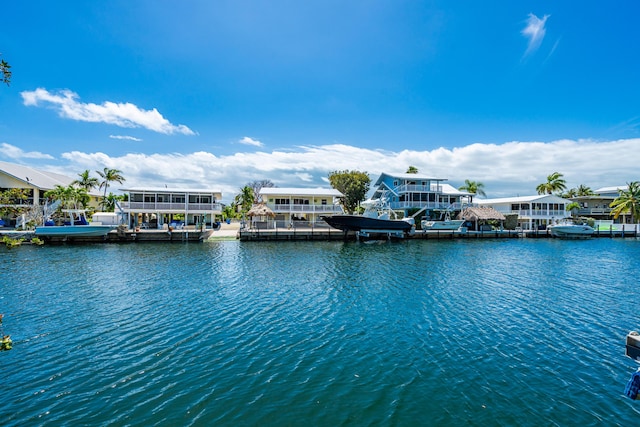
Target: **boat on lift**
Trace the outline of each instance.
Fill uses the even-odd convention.
[[[62,211],[64,218],[61,223],[57,223],[49,216],[42,226],[37,226],[35,230],[35,235],[39,237],[71,237],[104,236],[112,230],[115,229],[115,225],[92,224],[87,220],[86,211],[83,209],[63,209]]]
[[[465,220],[452,220],[450,216],[449,210],[445,211],[440,220],[421,220],[421,226],[423,230],[448,230],[453,231],[457,230],[464,224]]]
[[[397,218],[396,213],[390,208],[385,196],[378,199],[370,199],[360,204],[364,209],[363,214],[340,214],[320,217],[332,227],[347,232],[392,233],[409,233],[415,224],[414,218]]]

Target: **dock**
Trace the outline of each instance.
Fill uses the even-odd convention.
[[[314,228],[306,228],[284,229],[280,228],[270,229],[239,229],[237,238],[242,241],[316,241],[320,240],[329,241],[337,240],[354,241],[371,239],[380,240],[436,240],[469,239],[542,238],[557,238],[550,235],[549,230],[490,230],[480,231],[458,230],[419,230],[403,235],[398,235],[396,231],[390,232],[386,230],[377,231],[367,230],[363,233],[350,232],[345,234],[343,231],[331,228],[322,227]],[[617,238],[640,237],[638,226],[631,229],[611,230],[596,230],[591,238]]]
[[[117,243],[150,242],[198,242],[206,240],[215,232],[211,229],[200,230],[190,229],[172,230],[173,231],[164,230],[121,230],[115,229],[104,236],[35,236],[34,231],[20,231],[6,230],[0,231],[0,238],[6,236],[12,239],[22,239],[26,242],[30,242],[35,237],[36,237],[48,244],[99,243]]]

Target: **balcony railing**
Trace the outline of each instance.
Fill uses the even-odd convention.
[[[221,211],[223,206],[219,203],[186,203],[152,202],[120,202],[122,209],[126,211],[154,211],[158,212],[169,211],[187,211],[191,212],[198,211],[204,211],[208,212],[215,211]]]
[[[338,205],[305,204],[266,204],[274,213],[288,213],[292,212],[299,213],[341,213],[343,212],[342,208]]]
[[[411,192],[434,193],[442,193],[442,186],[440,185],[435,186],[435,189],[428,185],[400,185],[393,190],[398,194],[401,194]]]
[[[425,201],[402,201],[400,202],[393,202],[389,203],[391,209],[395,210],[402,209],[420,208],[420,209],[424,208],[434,210],[432,209],[443,210],[462,210],[462,204],[460,203],[431,202]]]

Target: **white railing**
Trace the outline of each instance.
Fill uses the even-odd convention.
[[[177,210],[186,211],[184,210],[193,211],[221,211],[223,206],[219,203],[209,203],[205,204],[199,203],[180,203],[158,202],[119,202],[122,209],[126,211],[139,211],[146,210],[159,212]]]
[[[301,213],[342,213],[342,208],[338,205],[325,205],[317,204],[319,205],[305,204],[266,204],[274,213],[286,213],[290,212]]]
[[[397,186],[393,191],[399,194],[411,192],[433,193],[438,194],[442,193],[442,185],[436,185],[434,190],[431,185],[411,185],[405,184]]]
[[[423,201],[402,201],[400,202],[393,202],[389,203],[391,209],[395,210],[399,209],[424,208],[428,209],[449,210],[462,210],[462,203],[431,202]]]

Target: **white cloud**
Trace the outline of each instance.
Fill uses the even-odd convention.
[[[19,148],[15,146],[11,145],[7,143],[0,143],[0,156],[1,156],[13,159],[54,159],[54,157],[50,155],[39,152],[26,152]]]
[[[82,103],[78,101],[79,95],[69,90],[63,90],[57,93],[52,93],[43,88],[39,88],[34,91],[25,91],[21,93],[25,106],[39,106],[43,104],[52,107],[57,110],[58,114],[62,117],[80,121],[112,124],[123,128],[136,128],[140,127],[163,134],[175,134],[194,135],[195,133],[185,125],[173,125],[160,114],[156,109],[150,110],[144,110],[131,103],[117,103],[106,101],[99,105],[92,103]]]
[[[101,170],[105,167],[120,169],[127,180],[123,186],[178,186],[196,188],[210,188],[222,191],[224,201],[231,201],[242,186],[255,180],[269,179],[278,187],[328,187],[327,175],[334,170],[358,170],[368,172],[374,181],[381,173],[404,173],[409,166],[417,167],[420,175],[444,179],[457,188],[467,179],[483,182],[488,197],[500,197],[535,194],[536,185],[546,181],[547,176],[556,171],[563,174],[569,188],[583,184],[595,189],[606,186],[623,185],[629,181],[640,180],[640,174],[633,154],[640,150],[640,139],[626,139],[603,142],[588,140],[562,140],[550,142],[509,142],[501,144],[489,144],[477,143],[452,149],[440,148],[428,151],[405,150],[389,151],[361,148],[339,144],[297,147],[294,151],[240,152],[226,156],[219,156],[206,152],[197,152],[185,154],[127,154],[116,158],[103,153],[72,152],[63,154],[64,165],[53,166],[57,172],[72,176],[72,171]]]
[[[119,135],[110,135],[109,138],[113,139],[124,140],[128,140],[138,142],[142,141],[142,139],[135,137],[131,136]]]
[[[550,15],[545,15],[541,18],[539,18],[531,12],[528,16],[526,27],[521,32],[529,41],[525,56],[527,56],[535,52],[541,44],[546,34],[546,27],[545,29],[546,21]]]
[[[263,145],[263,143],[261,141],[253,139],[253,138],[245,136],[240,141],[239,139],[239,143],[246,145],[254,146],[258,147],[262,147]]]

